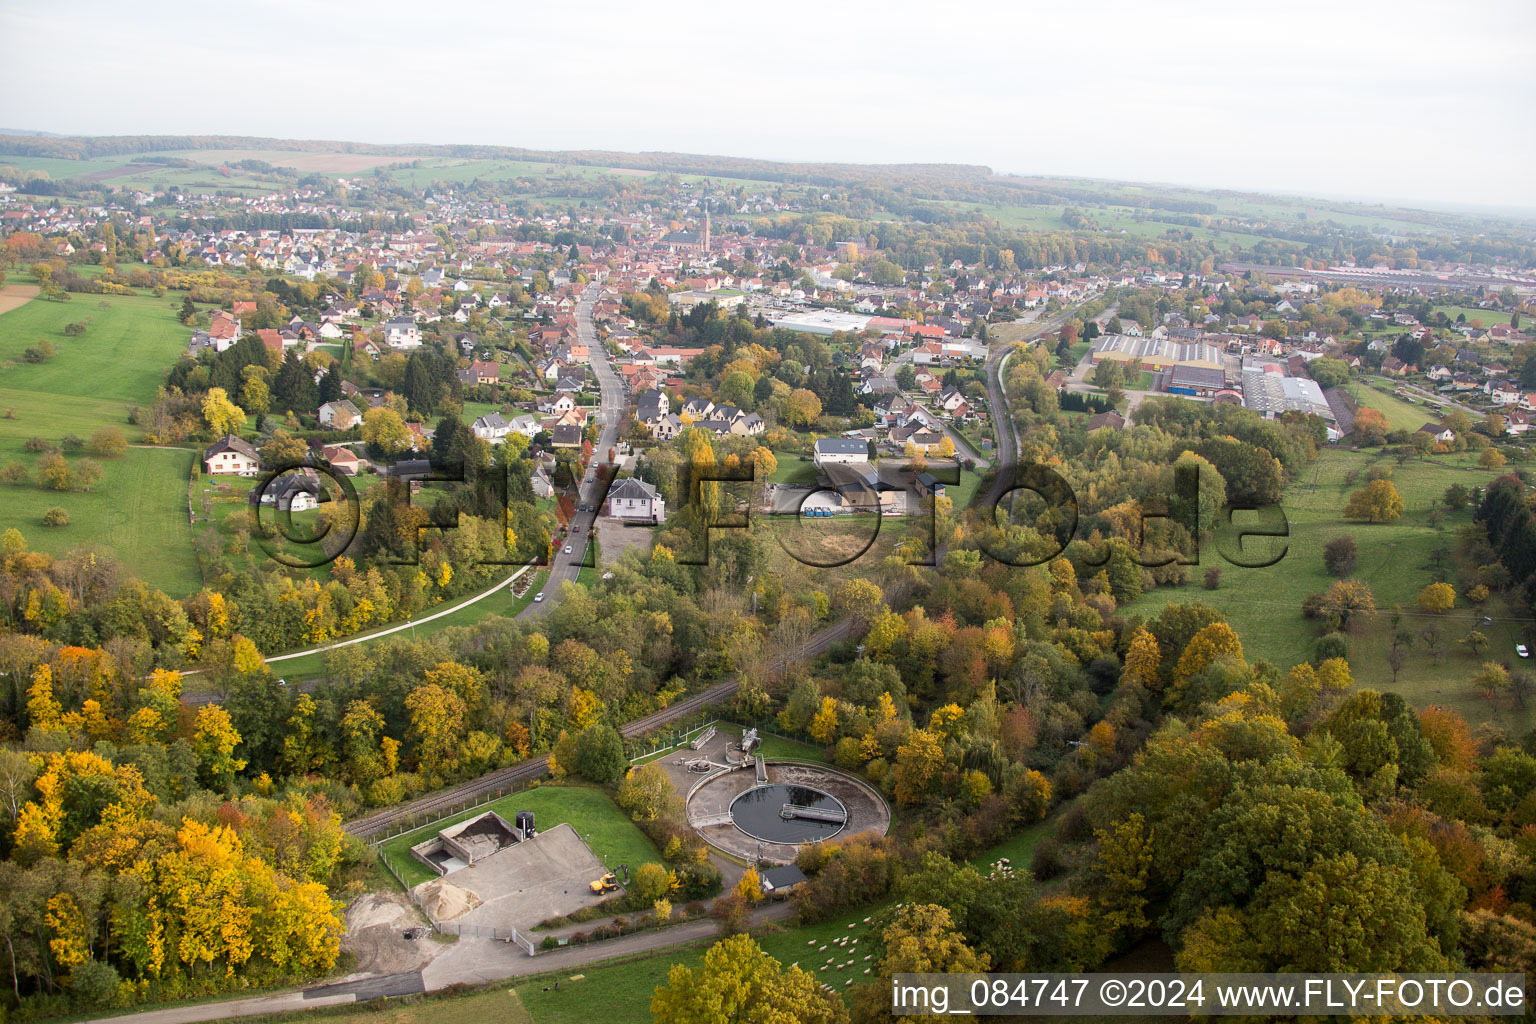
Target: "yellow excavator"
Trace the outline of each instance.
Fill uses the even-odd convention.
[[[590,888],[593,894],[598,895],[604,895],[617,891],[618,887],[613,872],[605,873],[601,878],[590,882]]]

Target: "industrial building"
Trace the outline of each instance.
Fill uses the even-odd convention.
[[[1137,360],[1143,369],[1154,371],[1168,370],[1178,366],[1197,367],[1220,370],[1224,367],[1223,354],[1215,346],[1198,342],[1178,342],[1166,338],[1134,337],[1123,335],[1105,335],[1094,341],[1090,358],[1095,365],[1106,359],[1128,363]]]

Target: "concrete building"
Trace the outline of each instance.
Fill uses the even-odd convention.
[[[836,438],[821,438],[815,442],[813,454],[813,463],[819,470],[831,464],[867,463],[870,457],[868,443],[860,439]]]

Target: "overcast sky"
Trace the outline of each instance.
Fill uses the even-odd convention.
[[[1457,4],[1364,0],[1270,4],[1093,0],[909,3],[904,0],[673,5],[626,2],[337,2],[249,0],[232,4],[117,0],[4,1],[0,22],[0,126],[80,134],[236,134],[396,143],[486,143],[557,149],[663,150],[806,161],[978,163],[1002,172],[1070,175],[1444,204],[1536,207],[1536,4],[1528,0],[1473,0]]]

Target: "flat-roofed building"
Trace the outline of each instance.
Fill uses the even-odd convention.
[[[1160,371],[1179,366],[1200,367],[1221,370],[1224,365],[1222,354],[1216,346],[1199,342],[1179,342],[1167,338],[1135,337],[1123,335],[1106,335],[1094,340],[1090,359],[1095,365],[1106,359],[1127,363],[1137,360],[1145,370]]]

